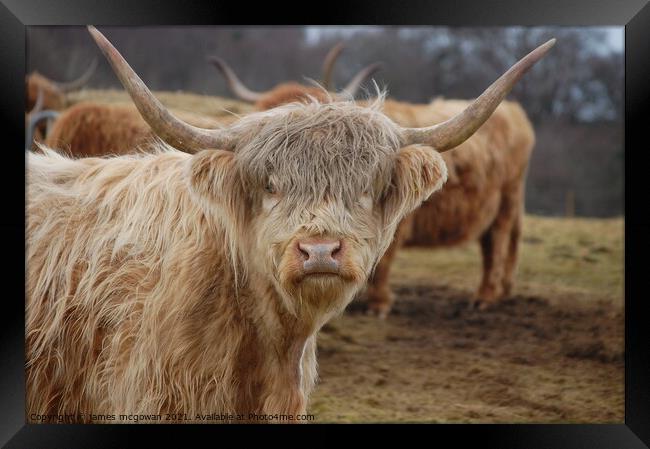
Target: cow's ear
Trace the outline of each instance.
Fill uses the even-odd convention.
[[[447,178],[447,167],[441,155],[431,147],[419,145],[411,145],[400,149],[397,154],[392,175],[392,181],[383,201],[384,216],[387,222],[395,222],[400,220],[406,215],[417,207],[433,193],[441,188]]]
[[[215,208],[221,209],[228,216],[234,218],[242,216],[246,200],[236,166],[234,152],[219,150],[204,150],[192,156],[189,162],[189,181],[191,193],[204,207],[211,211]]]

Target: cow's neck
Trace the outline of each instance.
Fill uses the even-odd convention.
[[[257,347],[256,365],[260,367],[256,375],[266,376],[267,383],[266,392],[256,392],[261,401],[254,408],[264,411],[295,413],[303,413],[306,406],[306,398],[315,382],[316,366],[315,361],[316,333],[328,317],[326,313],[307,315],[303,313],[291,314],[283,305],[280,295],[271,284],[251,276],[246,289],[246,294],[242,296],[240,309],[249,330],[248,342],[241,348],[240,359],[251,362],[247,347]],[[273,381],[268,384],[269,374]],[[248,379],[254,383],[256,379]]]
[[[295,298],[284,299],[272,283],[252,274],[247,286],[248,296],[243,312],[251,319],[260,330],[260,334],[275,348],[280,352],[287,353],[294,350],[295,342],[303,342],[316,334],[323,324],[339,311],[322,306],[323,301],[317,305],[314,299],[306,297],[301,299]],[[292,302],[296,305],[292,310],[286,306],[287,302]],[[301,300],[302,304],[298,305]]]
[[[314,335],[320,326],[316,317],[308,316],[299,312],[295,315],[286,310],[279,294],[271,283],[263,281],[252,276],[249,285],[250,297],[245,307],[245,313],[255,324],[261,339],[265,341],[264,345],[280,356],[285,357],[293,362],[297,361],[307,339]]]

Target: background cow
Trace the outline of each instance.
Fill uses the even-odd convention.
[[[45,141],[46,145],[52,148],[60,149],[73,156],[80,157],[126,154],[137,149],[145,149],[155,142],[155,134],[147,123],[143,120],[136,107],[132,104],[105,104],[89,102],[81,102],[65,110],[53,124]],[[180,110],[173,110],[174,114],[183,120],[192,125],[204,128],[219,128],[226,122],[235,120],[237,116],[228,116],[218,119],[203,115]]]
[[[316,85],[310,86],[294,82],[283,82],[264,92],[255,92],[245,86],[232,69],[222,58],[212,57],[208,59],[224,76],[230,89],[237,98],[247,102],[253,103],[257,110],[266,110],[295,101],[302,101],[311,97],[323,102],[327,102],[339,96],[332,92],[332,73],[334,65],[343,48],[343,44],[339,43],[330,50],[323,63],[323,74],[322,87]],[[341,92],[348,98],[354,98],[363,83],[382,67],[382,63],[373,63],[358,71]]]
[[[74,80],[67,82],[60,82],[54,81],[37,72],[33,72],[26,76],[26,106],[27,110],[33,109],[38,100],[39,92],[42,92],[42,109],[53,110],[62,110],[66,105],[65,95],[70,92],[81,88],[89,81],[96,69],[97,65],[97,60],[93,60],[84,73]]]
[[[403,246],[440,247],[452,246],[479,239],[483,261],[483,277],[474,301],[482,309],[511,294],[524,209],[525,182],[529,160],[535,140],[533,127],[519,103],[504,101],[475,134],[455,150],[443,155],[448,171],[448,180],[443,188],[424,202],[422,206],[407,217],[399,226],[392,244],[378,265],[369,282],[367,296],[369,311],[383,317],[389,313],[393,300],[388,282],[390,267],[399,248]],[[412,105],[387,100],[383,110],[387,115],[403,126],[424,126],[442,122],[456,115],[469,105],[470,101],[454,100],[436,100],[427,105]]]

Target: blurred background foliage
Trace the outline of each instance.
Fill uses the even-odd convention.
[[[334,81],[340,89],[362,66],[381,60],[385,68],[375,75],[375,80],[393,99],[418,103],[428,102],[436,97],[470,99],[477,95],[519,58],[551,37],[559,39],[551,53],[520,81],[509,98],[521,102],[535,125],[537,142],[531,163],[527,187],[527,212],[540,215],[609,217],[623,215],[624,156],[623,137],[623,28],[514,27],[488,28],[341,26],[297,27],[100,27],[152,90],[183,91],[227,97],[231,95],[222,77],[206,61],[206,56],[217,55],[228,61],[245,84],[254,90],[266,90],[283,81],[320,80],[323,57],[332,46],[343,40],[346,46],[334,70]],[[36,70],[55,80],[69,80],[79,75],[94,57],[99,59],[99,68],[89,83],[88,88],[120,88],[119,83],[84,27],[29,27],[28,32],[28,71]],[[367,84],[369,95],[374,92],[372,85]]]

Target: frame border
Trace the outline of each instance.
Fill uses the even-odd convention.
[[[6,143],[13,148],[23,147],[24,78],[26,57],[26,25],[185,25],[266,24],[273,19],[276,24],[329,24],[436,25],[457,26],[560,25],[583,26],[608,25],[625,26],[625,147],[640,150],[626,154],[625,170],[625,424],[604,424],[438,425],[417,427],[431,436],[449,438],[457,443],[476,442],[502,448],[644,448],[650,445],[650,333],[642,318],[646,317],[645,293],[650,292],[650,278],[644,270],[641,257],[650,253],[650,208],[646,208],[645,181],[648,144],[635,144],[645,137],[650,93],[650,7],[647,0],[583,0],[571,1],[547,0],[530,3],[513,0],[474,2],[462,0],[447,3],[424,0],[410,0],[407,7],[389,0],[328,0],[325,12],[292,7],[284,8],[270,2],[251,7],[233,2],[192,0],[160,3],[154,0],[100,2],[96,0],[3,0],[0,4],[0,58],[5,68],[0,73],[0,89],[3,93],[2,123],[8,124],[10,132],[5,134]],[[66,447],[126,447],[125,442],[136,435],[169,443],[184,443],[191,432],[215,435],[215,427],[190,425],[169,427],[110,425],[25,425],[24,396],[24,320],[25,270],[16,263],[9,262],[5,287],[11,287],[0,321],[0,395],[4,413],[0,425],[0,443],[12,448],[55,446]],[[24,203],[15,192],[19,183],[25,183],[24,171],[9,169],[1,179],[6,213],[0,220],[0,230],[14,253],[25,253],[20,239],[25,237]],[[18,151],[6,151],[7,167],[24,167],[25,159]],[[264,426],[265,432],[276,433],[285,426]],[[373,425],[371,432],[380,436],[387,427]],[[219,426],[219,436],[240,426]],[[294,432],[306,432],[314,426],[299,426]]]

